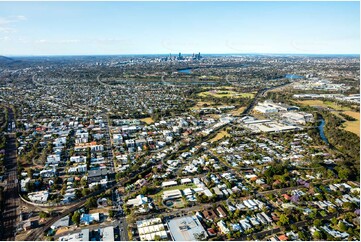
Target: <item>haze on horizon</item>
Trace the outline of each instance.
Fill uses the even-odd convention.
[[[140,54],[199,53],[225,54],[231,53],[308,54],[360,54],[360,2],[354,2],[0,2],[0,55],[10,56],[19,55],[115,55]]]

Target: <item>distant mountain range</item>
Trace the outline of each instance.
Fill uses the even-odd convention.
[[[4,56],[0,56],[0,66],[13,66],[14,64],[18,64],[22,62],[23,61],[15,59],[8,57]]]
[[[13,59],[5,56],[0,56],[0,61],[13,61]]]

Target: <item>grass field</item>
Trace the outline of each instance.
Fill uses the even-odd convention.
[[[212,107],[213,103],[211,102],[206,102],[200,101],[202,102],[197,102],[196,105],[191,108],[191,109],[198,110],[204,107],[203,105],[206,104],[209,106],[207,107]]]
[[[358,120],[356,121],[346,121],[344,124],[345,126],[345,130],[349,131],[358,135],[359,137],[360,135],[360,112],[348,111],[343,112],[348,115],[353,117],[354,118]]]
[[[348,107],[343,106],[331,101],[313,100],[303,100],[301,101],[295,101],[298,103],[303,105],[314,106],[319,106],[327,108],[331,108],[338,111],[348,111],[352,110]]]
[[[212,142],[211,143],[215,142],[221,139],[226,136],[228,137],[230,136],[228,132],[226,131],[221,131],[219,132],[218,132],[216,136],[208,141]]]
[[[187,188],[196,188],[197,186],[195,184],[191,183],[189,184],[183,184],[175,186],[168,187],[161,189],[163,190],[159,192],[159,194],[163,194],[164,191],[171,190],[177,190],[175,189],[183,190]]]
[[[154,123],[154,120],[150,117],[141,119],[140,120],[148,124],[150,124]]]
[[[202,92],[197,95],[201,97],[206,97],[210,96],[218,98],[226,97],[243,98],[252,98],[254,97],[254,93],[239,93],[232,90],[212,90],[210,91]]]

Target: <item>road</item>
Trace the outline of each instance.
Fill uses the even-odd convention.
[[[12,133],[15,128],[13,124],[15,123],[13,110],[8,107],[8,121],[9,125],[7,137],[7,143],[5,151],[5,162],[6,174],[5,172],[6,180],[6,184],[4,194],[5,199],[4,209],[1,220],[3,227],[3,231],[0,235],[0,240],[7,240],[11,241],[15,240],[15,235],[18,216],[19,215],[18,210],[20,204],[20,200],[18,192],[17,168],[16,147],[16,137],[14,133]]]

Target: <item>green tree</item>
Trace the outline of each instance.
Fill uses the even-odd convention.
[[[50,215],[49,214],[43,211],[40,211],[39,213],[39,217],[42,218],[46,218]]]
[[[308,239],[306,235],[303,231],[299,231],[298,234],[299,239],[303,241],[307,241]]]
[[[330,220],[333,225],[336,225],[338,221],[337,218],[334,217]]]
[[[345,223],[341,221],[338,223],[338,227],[339,227],[341,231],[347,231],[347,227]]]
[[[288,225],[289,221],[289,219],[285,214],[281,214],[279,220],[279,222],[281,226],[286,225]]]
[[[313,234],[313,238],[317,240],[323,239],[322,238],[322,233],[319,231],[315,231]]]
[[[72,222],[78,226],[80,223],[80,212],[77,211],[75,212],[74,213],[71,219],[72,219]]]
[[[109,209],[108,213],[109,215],[109,217],[113,218],[115,215],[113,210]]]
[[[339,168],[338,169],[338,175],[340,179],[348,180],[352,172],[351,171],[351,170],[346,167],[341,167]]]
[[[317,227],[321,226],[322,224],[321,220],[319,219],[315,219],[313,223],[314,226]]]
[[[97,202],[95,197],[91,197],[87,199],[84,205],[85,207],[85,208],[89,209],[93,208],[97,206]]]
[[[83,197],[87,196],[90,192],[91,191],[87,188],[83,188],[81,192],[81,193]]]

